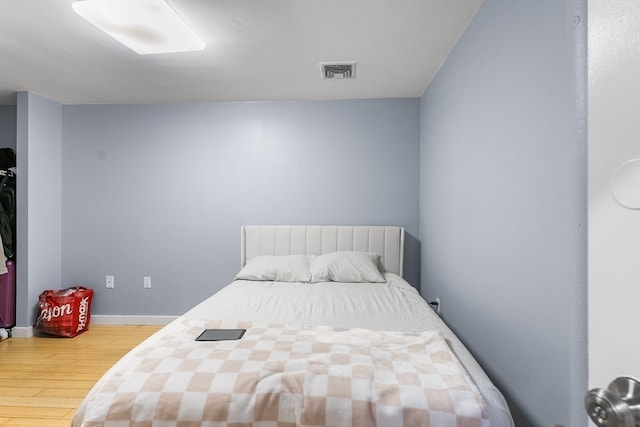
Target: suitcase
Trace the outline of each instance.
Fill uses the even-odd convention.
[[[0,328],[9,329],[15,326],[16,317],[15,316],[16,294],[16,285],[15,264],[13,260],[7,260],[6,264],[8,271],[7,273],[0,275]]]

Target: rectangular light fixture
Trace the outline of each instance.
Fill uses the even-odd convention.
[[[72,3],[73,10],[79,15],[140,55],[204,50],[204,42],[165,0],[79,0]]]

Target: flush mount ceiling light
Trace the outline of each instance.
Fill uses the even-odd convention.
[[[79,15],[140,55],[204,50],[205,44],[172,7],[163,0],[80,0],[72,3],[73,10]]]

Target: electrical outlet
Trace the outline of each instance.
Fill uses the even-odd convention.
[[[147,276],[145,276],[144,279],[144,288],[146,289],[150,289],[151,287],[151,277]]]
[[[105,280],[106,288],[114,288],[114,276],[110,275],[107,275]]]

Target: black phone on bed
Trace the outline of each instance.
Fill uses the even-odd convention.
[[[205,329],[196,339],[196,341],[211,341],[234,340],[238,340],[243,336],[247,329]]]

